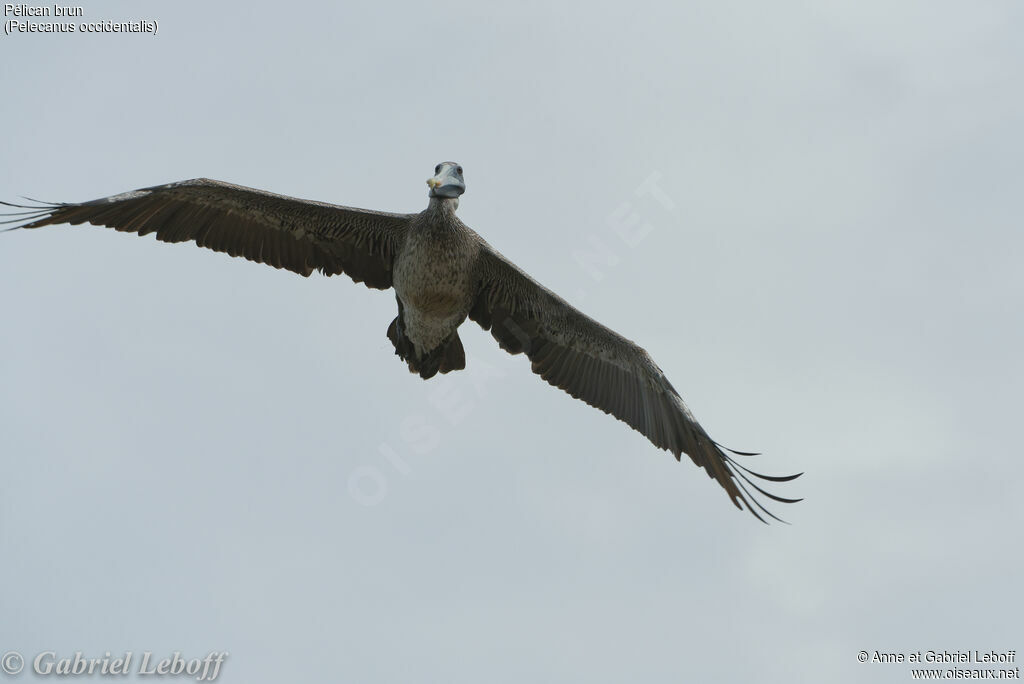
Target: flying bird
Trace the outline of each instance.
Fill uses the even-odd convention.
[[[194,241],[196,245],[308,276],[315,270],[329,276],[343,273],[373,289],[395,289],[398,312],[386,331],[397,355],[423,379],[465,368],[466,362],[458,327],[468,318],[490,332],[504,351],[529,357],[532,371],[553,385],[624,422],[679,459],[684,452],[724,488],[733,503],[765,523],[762,513],[779,521],[750,491],[783,503],[799,502],[770,493],[754,481],[787,482],[801,475],[771,476],[755,473],[733,457],[757,455],[727,449],[710,438],[657,365],[643,348],[585,315],[522,271],[463,223],[455,213],[466,187],[461,165],[443,161],[429,180],[429,204],[423,212],[406,214],[366,210],[289,197],[209,179],[195,179],[151,187],[81,203],[3,204],[21,211],[4,215],[13,228],[38,228],[49,225],[90,223],[140,235],[155,233],[157,240],[168,242]]]

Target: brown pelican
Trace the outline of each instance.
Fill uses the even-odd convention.
[[[48,225],[90,223],[140,235],[155,233],[158,240],[169,242],[194,241],[197,245],[309,276],[315,269],[327,275],[343,274],[374,289],[395,288],[398,313],[386,332],[398,356],[424,379],[466,367],[458,328],[468,317],[493,334],[501,348],[512,354],[526,353],[533,371],[549,383],[623,421],[680,460],[683,452],[722,486],[738,509],[744,507],[764,523],[758,511],[779,520],[756,499],[749,488],[780,503],[798,502],[767,492],[750,478],[782,483],[800,476],[766,476],[739,465],[732,455],[756,455],[727,449],[712,440],[644,349],[577,310],[501,255],[459,219],[455,211],[466,188],[461,165],[443,161],[429,180],[429,205],[423,212],[412,214],[385,213],[298,199],[208,179],[196,179],[151,187],[81,203],[4,204],[22,211],[7,215],[14,228],[37,228]]]

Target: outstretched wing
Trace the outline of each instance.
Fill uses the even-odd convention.
[[[400,246],[412,215],[377,212],[294,198],[208,179],[195,179],[146,188],[82,203],[24,205],[4,204],[24,211],[6,215],[15,228],[33,228],[62,223],[91,223],[141,235],[155,233],[158,240],[169,242],[194,241],[197,245],[309,276],[316,269],[328,275],[344,273],[356,281],[381,290],[391,286],[393,257]]]
[[[476,274],[480,290],[469,317],[490,332],[502,348],[512,354],[525,353],[531,361],[532,370],[549,383],[632,426],[660,448],[669,450],[679,460],[684,452],[722,486],[739,509],[744,507],[764,523],[758,511],[779,520],[755,498],[748,487],[773,500],[785,503],[798,502],[765,491],[751,477],[774,482],[790,481],[799,476],[765,476],[739,465],[730,453],[742,456],[754,455],[725,449],[711,439],[645,350],[579,311],[541,285],[484,242]]]

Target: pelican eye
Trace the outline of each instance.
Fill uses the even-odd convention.
[[[435,168],[435,174],[437,174],[440,172],[441,166],[439,165],[438,164]]]
[[[461,166],[458,166],[456,169],[457,173],[461,176],[463,172],[463,170]]]

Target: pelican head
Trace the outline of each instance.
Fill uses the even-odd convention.
[[[463,177],[463,168],[455,162],[447,161],[439,164],[434,168],[435,175],[426,181],[431,190],[428,196],[448,199],[457,198],[466,191],[466,187]]]

